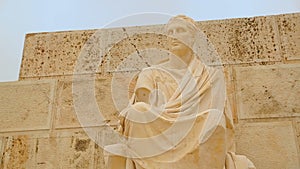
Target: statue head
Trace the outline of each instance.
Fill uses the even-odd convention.
[[[183,56],[188,54],[192,52],[192,48],[195,42],[195,39],[198,29],[194,20],[184,15],[178,15],[176,16],[171,18],[167,24],[166,25],[165,30],[167,35],[173,38],[174,38],[171,43],[171,48],[170,50],[174,53],[179,56]]]

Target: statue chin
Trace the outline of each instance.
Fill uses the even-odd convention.
[[[188,54],[188,50],[189,51],[187,47],[183,46],[178,46],[180,45],[176,46],[172,46],[171,51],[172,53],[179,57],[182,57]]]
[[[186,61],[191,59],[188,59],[191,55],[193,53],[191,49],[183,45],[180,45],[172,47],[170,51],[176,56],[181,59],[181,60],[185,62]],[[188,64],[187,62],[186,64]]]

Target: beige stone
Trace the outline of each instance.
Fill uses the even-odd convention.
[[[118,143],[119,138],[120,140],[117,130],[116,132],[117,127],[115,126],[109,126],[105,127],[97,128],[96,132],[95,130],[89,132],[89,136],[96,142],[95,145],[94,164],[94,168],[96,169],[100,168],[102,169],[106,169],[108,166],[108,161],[109,153],[104,151],[103,149],[105,146],[113,144]],[[93,136],[92,132],[97,133]]]
[[[104,69],[110,72],[129,71],[133,71],[140,70],[145,67],[148,67],[160,61],[165,59],[168,55],[167,51],[168,49],[168,37],[161,31],[163,26],[161,25],[155,25],[157,26],[135,27],[123,28],[123,31],[119,34],[125,34],[125,36],[120,36],[119,39],[110,39],[111,47],[109,51],[107,58],[108,59],[107,63],[108,65]],[[113,35],[119,32],[111,32],[112,36]]]
[[[87,31],[68,31],[64,32],[42,33],[28,34],[25,41],[23,57],[20,72],[20,79],[27,77],[38,76],[47,76],[62,75],[73,74],[74,64],[80,51],[82,47],[85,43],[96,30],[89,30]]]
[[[299,101],[300,89],[300,64],[290,64],[288,65],[257,66],[243,67],[235,67],[236,74],[237,98],[237,110],[239,114],[239,119],[259,118],[282,117],[291,117],[300,115],[300,105]]]
[[[235,19],[219,20],[203,22],[199,22],[199,27],[206,33],[209,39],[215,46],[222,58],[223,62],[228,64],[249,63],[267,61],[278,61],[282,60],[279,49],[279,38],[276,33],[275,26],[275,22],[274,17],[259,17],[247,18]]]
[[[254,163],[258,169],[297,169],[300,167],[299,162],[299,158],[297,150],[296,137],[293,130],[292,123],[287,121],[281,122],[262,122],[241,124],[237,127],[236,136],[236,144],[238,153],[247,155]]]
[[[74,110],[73,102],[72,89],[72,82],[65,82],[59,81],[57,87],[57,93],[56,102],[57,104],[55,114],[55,128],[63,128],[76,127],[80,127],[80,124],[77,118],[76,114]]]
[[[235,103],[236,103],[235,84],[234,78],[233,66],[227,65],[224,68],[224,73],[226,82],[226,91],[228,106],[230,107],[230,111],[231,111],[234,122],[237,123],[238,119],[238,116]]]
[[[96,144],[95,145],[95,149],[94,164],[94,169],[107,169],[106,158],[106,157],[103,152],[103,149]]]
[[[0,168],[7,169],[14,169],[18,168],[22,169],[29,168],[34,168],[34,160],[33,162],[34,156],[34,143],[32,139],[25,135],[22,135],[18,136],[13,136],[7,137],[3,139],[3,151],[2,156],[0,164]]]
[[[89,112],[84,110],[88,108],[88,104],[92,102],[94,98],[96,101],[97,110],[104,115],[106,122],[113,123],[117,123],[117,113],[114,105],[112,100],[111,91],[111,78],[103,79],[98,79],[94,81],[90,80],[84,79],[74,81],[70,80],[62,81],[58,82],[58,85],[56,101],[57,105],[55,123],[55,128],[65,128],[80,127],[85,126],[85,127],[97,125],[98,124],[103,125],[100,120],[97,113],[92,112],[91,114],[87,114]],[[76,105],[74,105],[74,99],[79,98],[86,97],[86,93],[91,89],[90,85],[94,88],[94,94],[90,96],[87,96],[91,101],[85,99],[83,103],[76,102],[75,101]],[[72,85],[76,85],[80,90],[78,91],[74,89]],[[92,124],[84,123],[88,121],[95,122]],[[78,121],[81,120],[81,123]]]
[[[299,60],[300,58],[300,13],[294,13],[296,14],[292,14],[282,15],[276,16],[276,20],[278,24],[278,29],[280,34],[281,46],[283,54],[284,57],[288,60],[295,60],[295,59]]]
[[[80,62],[84,63],[79,68],[86,73],[108,71],[114,71],[119,64],[125,60],[132,54],[140,55],[145,49],[154,48],[160,50],[168,49],[167,40],[161,31],[164,25],[157,25],[153,26],[147,26],[94,30],[57,32],[30,34],[26,35],[23,58],[20,73],[20,79],[33,78],[45,78],[49,76],[74,75],[74,66]],[[223,63],[229,64],[275,61],[281,61],[282,57],[279,50],[280,44],[275,17],[267,16],[269,17],[259,17],[223,20],[198,22],[198,27],[205,32],[221,56]],[[132,60],[125,65],[126,68],[136,68],[148,64],[143,60]],[[102,46],[106,46],[111,51],[104,51],[100,57]],[[285,46],[290,47],[295,44],[292,40],[293,44],[286,43]],[[299,31],[295,29],[293,33],[298,34]],[[295,16],[300,16],[296,13]],[[291,15],[286,15],[287,18]]]
[[[134,27],[126,28],[102,29],[97,30],[83,31],[53,32],[37,34],[28,34],[26,38],[22,63],[20,74],[20,79],[22,80],[35,77],[38,78],[46,78],[50,76],[55,76],[92,73],[99,72],[114,72],[120,63],[133,53],[140,52],[146,48],[152,48],[156,47],[165,49],[167,46],[160,42],[164,39],[162,35],[153,36],[153,32],[162,28],[161,24],[155,26]],[[133,63],[133,59],[128,59],[132,62],[126,62],[122,66],[133,68],[138,68],[145,63],[143,60]],[[124,68],[118,68],[118,71],[124,71]],[[155,41],[158,43],[153,43]],[[151,60],[156,60],[152,58]]]
[[[34,81],[14,82],[0,83],[0,112],[1,116],[0,121],[0,132],[15,131],[34,130],[45,129],[49,129],[51,125],[52,111],[53,102],[54,94],[54,89],[55,81],[51,80],[45,80],[41,81]]]
[[[3,166],[2,162],[3,164],[3,160],[1,159],[3,159],[4,145],[4,141],[3,143],[4,139],[4,138],[0,136],[0,166]]]
[[[297,142],[298,140],[297,144],[298,142],[298,149],[300,154],[300,120],[299,120],[295,122],[296,128],[295,126],[296,129]],[[300,157],[299,160],[300,162]]]
[[[94,151],[95,143],[81,130],[76,131],[69,131],[59,132],[52,136],[54,137],[36,139],[35,151],[35,155],[36,159],[35,160],[36,168],[41,169],[47,168],[48,169],[57,168],[92,169],[94,164]]]
[[[104,168],[104,158],[102,149],[94,143],[92,139],[81,129],[75,130],[65,130],[52,133],[50,137],[40,137],[36,135],[19,135],[11,136],[3,138],[3,153],[1,153],[0,168],[6,169],[27,168],[47,169],[60,168],[67,168],[90,169],[94,168],[94,158],[98,159],[96,165],[100,167],[97,168]],[[95,147],[97,150],[96,152]]]

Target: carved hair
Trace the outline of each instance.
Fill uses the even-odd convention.
[[[167,25],[177,20],[180,20],[185,22],[186,24],[187,22],[188,27],[189,27],[194,31],[196,32],[199,31],[198,26],[197,28],[197,23],[191,18],[185,15],[178,15],[173,17],[168,21]]]

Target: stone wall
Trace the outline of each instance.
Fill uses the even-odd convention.
[[[282,15],[198,22],[199,26],[214,44],[222,59],[225,69],[227,84],[227,91],[234,116],[234,121],[236,125],[236,145],[237,153],[246,155],[254,162],[258,169],[300,169],[300,32],[300,13]],[[0,83],[0,168],[8,169],[23,168],[104,168],[104,156],[103,151],[85,132],[79,122],[75,112],[72,85],[74,81],[74,70],[84,46],[97,30],[55,32],[30,34],[26,36],[19,81]],[[124,48],[124,44],[131,44],[142,38],[138,37],[124,40],[115,46],[115,55],[106,56],[94,75],[95,98],[108,123],[113,126],[117,123],[117,111],[113,103],[111,90],[112,68],[134,49]],[[110,45],[120,36],[130,32],[140,33],[146,30],[158,30],[162,25],[150,26],[107,29],[100,30],[105,36],[101,37]],[[87,59],[82,77],[90,77],[93,68],[93,50]],[[143,46],[147,46],[150,41],[156,47],[162,47],[158,40],[150,35],[143,35]],[[85,126],[90,129],[101,130],[107,127],[102,125]],[[75,81],[80,85],[85,86],[91,78],[82,78],[87,80]],[[97,39],[92,40],[97,44]]]

